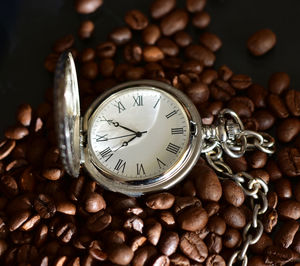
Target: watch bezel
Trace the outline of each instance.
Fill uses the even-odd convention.
[[[187,96],[177,89],[165,83],[152,80],[139,80],[122,83],[104,92],[93,102],[84,115],[82,128],[87,136],[87,143],[85,147],[83,147],[84,159],[83,165],[93,178],[101,185],[110,190],[133,196],[138,196],[146,193],[169,188],[184,178],[192,168],[197,161],[200,155],[203,141],[202,140],[202,125],[200,116],[195,106]],[[172,171],[168,171],[152,179],[152,182],[148,179],[138,182],[125,181],[118,181],[114,179],[112,174],[108,173],[97,164],[94,159],[95,155],[91,152],[91,148],[89,139],[90,123],[93,116],[100,104],[116,92],[133,87],[145,86],[156,88],[165,91],[173,96],[183,107],[191,123],[197,124],[197,131],[194,137],[191,132],[188,147],[175,167],[172,167]]]

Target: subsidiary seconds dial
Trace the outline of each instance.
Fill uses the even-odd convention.
[[[91,118],[91,126],[89,131],[90,147],[95,159],[94,163],[100,171],[114,176],[121,180],[125,178],[133,181],[137,179],[152,179],[159,176],[164,175],[169,171],[173,171],[183,158],[187,151],[189,142],[190,130],[190,126],[189,119],[184,108],[179,101],[166,91],[151,87],[142,87],[129,88],[121,90],[113,94],[101,103]]]

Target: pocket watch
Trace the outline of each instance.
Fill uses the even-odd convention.
[[[67,173],[74,177],[78,176],[81,168],[85,169],[100,185],[109,190],[133,196],[138,196],[145,193],[169,188],[183,179],[197,162],[201,153],[209,154],[208,162],[216,157],[216,150],[225,150],[229,155],[237,157],[241,156],[245,150],[247,137],[242,131],[245,132],[241,122],[237,115],[226,108],[214,126],[203,126],[197,109],[190,99],[181,91],[165,83],[152,80],[141,80],[122,83],[102,93],[91,105],[82,117],[80,113],[79,93],[75,65],[71,53],[65,52],[60,56],[55,75],[54,106],[58,139],[63,165]],[[231,119],[224,119],[229,114]],[[263,141],[259,145],[263,147]],[[240,134],[239,139],[235,138]]]

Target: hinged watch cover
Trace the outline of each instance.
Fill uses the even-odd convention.
[[[80,156],[81,152],[80,147],[80,109],[79,92],[75,64],[70,52],[65,52],[60,57],[58,61],[55,73],[54,86],[54,115],[59,147],[62,161],[64,168],[69,175],[76,177],[78,177],[80,168]]]

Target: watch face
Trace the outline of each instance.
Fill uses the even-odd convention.
[[[93,162],[99,170],[120,181],[126,180],[135,181],[151,179],[161,176],[179,167],[180,163],[188,149],[190,140],[190,120],[185,109],[177,99],[167,92],[163,90],[149,86],[144,85],[124,89],[116,92],[103,101],[97,108],[91,117],[89,123],[89,139],[90,151],[92,154]]]

